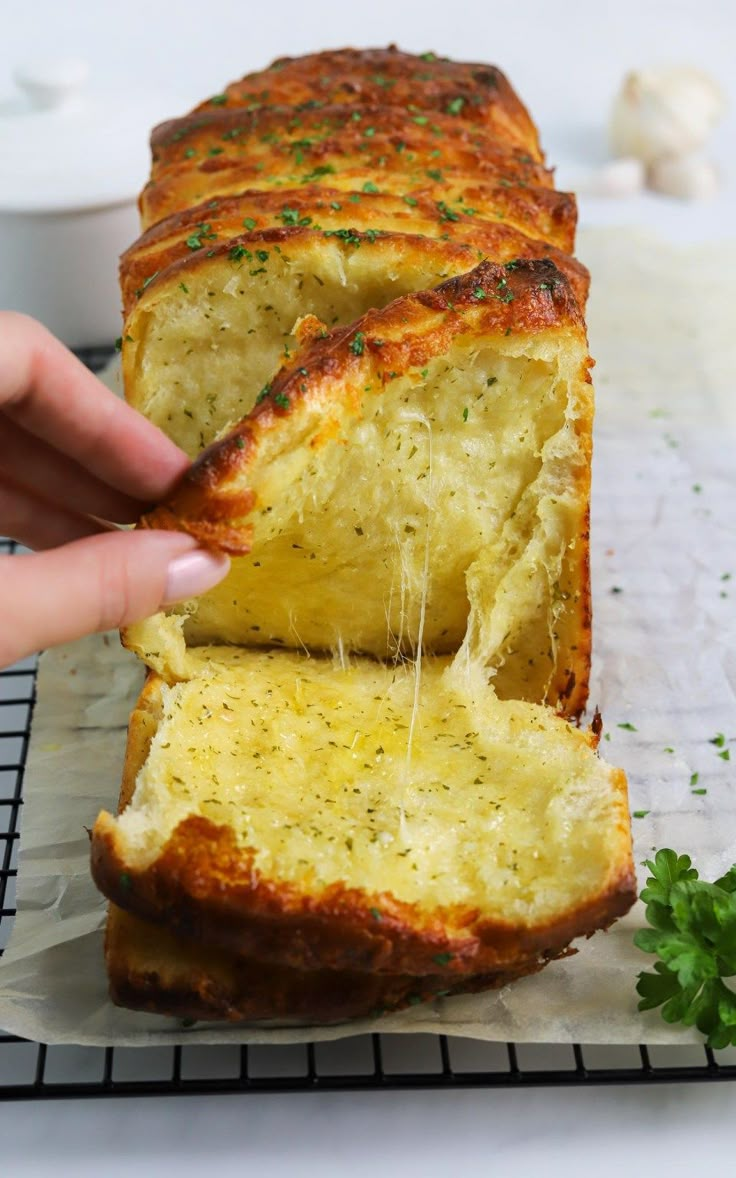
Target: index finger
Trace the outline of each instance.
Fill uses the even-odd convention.
[[[103,386],[76,357],[38,323],[28,317],[4,311],[0,315],[0,410],[28,431],[62,452],[110,486],[141,501],[154,501],[164,496],[190,463],[185,454],[159,430]]]

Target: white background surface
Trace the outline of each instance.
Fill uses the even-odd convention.
[[[731,1172],[736,1086],[723,1085],[627,1089],[355,1094],[108,1101],[0,1106],[0,1174],[4,1175],[178,1175],[302,1175],[453,1175],[461,1169],[499,1178],[542,1170],[548,1175],[619,1175],[624,1167],[639,1175],[661,1170],[672,1176],[712,1171]],[[269,4],[227,0],[208,5],[192,0],[126,0],[126,4],[76,0],[0,0],[3,34],[0,46],[0,95],[9,89],[11,66],[20,59],[46,53],[80,53],[92,59],[94,85],[121,94],[150,89],[163,92],[161,116],[174,115],[238,75],[267,63],[272,56],[343,44],[381,44],[395,39],[403,48],[496,62],[509,74],[539,124],[550,159],[560,164],[559,182],[606,153],[603,130],[610,100],[626,68],[658,61],[687,61],[712,70],[735,104],[736,6],[726,0],[646,0],[534,2],[449,0],[434,5],[377,0],[361,6],[318,0]],[[709,205],[682,205],[651,196],[624,202],[582,201],[583,223],[648,225],[677,241],[732,235],[733,178],[720,199]],[[736,141],[733,114],[718,134],[713,151],[728,174]]]

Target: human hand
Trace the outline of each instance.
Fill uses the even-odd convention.
[[[37,551],[26,555],[0,557],[0,666],[9,664],[34,651],[96,631],[120,627],[154,613],[164,605],[202,593],[223,578],[229,566],[228,559],[200,548],[190,536],[174,532],[116,529],[111,525],[135,522],[147,506],[163,497],[186,469],[190,460],[160,431],[109,391],[41,325],[17,313],[0,312],[0,532]]]

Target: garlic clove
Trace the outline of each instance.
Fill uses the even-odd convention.
[[[647,173],[647,185],[655,191],[684,200],[696,200],[712,198],[719,191],[720,183],[716,167],[709,161],[696,156],[688,155],[663,158],[653,163]]]
[[[576,191],[581,194],[603,197],[621,198],[637,194],[644,187],[646,180],[646,172],[644,164],[640,160],[633,157],[626,157],[610,161],[588,173],[578,184]]]
[[[662,157],[682,155],[701,147],[712,129],[724,113],[726,106],[724,95],[717,83],[706,73],[693,67],[663,67],[631,72],[626,76],[613,105],[609,131],[612,148],[617,156],[633,156],[649,164]]]

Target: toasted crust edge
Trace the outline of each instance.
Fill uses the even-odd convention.
[[[473,910],[458,906],[427,913],[386,893],[372,894],[335,883],[316,897],[284,882],[264,880],[254,871],[254,851],[237,846],[232,830],[195,815],[180,823],[153,864],[138,870],[126,862],[113,816],[103,811],[92,832],[91,865],[96,886],[118,907],[155,924],[164,925],[185,939],[300,970],[324,969],[458,978],[474,974],[514,973],[517,977],[565,951],[572,940],[607,927],[630,908],[637,897],[628,826],[624,821],[627,785],[623,771],[613,770],[613,783],[622,796],[621,857],[602,892],[553,921],[524,928],[510,922],[481,920]],[[150,674],[131,718],[120,798],[121,811],[132,797],[138,770],[144,762],[160,715],[162,679]]]
[[[196,945],[110,905],[104,949],[112,1002],[123,1007],[185,1019],[238,1022],[289,1021],[327,1024],[379,1015],[446,996],[499,988],[541,969],[546,961],[534,959],[518,970],[466,976],[456,981],[432,974],[420,977],[333,970],[299,970]]]

